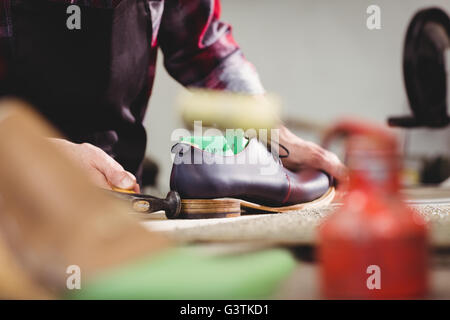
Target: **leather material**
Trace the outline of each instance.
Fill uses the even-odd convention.
[[[332,183],[332,179],[325,173],[316,169],[306,168],[294,173],[282,166],[281,162],[274,157],[263,144],[252,138],[246,148],[241,152],[232,156],[226,156],[210,153],[186,143],[178,143],[171,149],[175,154],[170,183],[171,189],[178,192],[182,199],[208,199],[229,197],[236,198],[268,206],[285,206],[313,201],[326,193]]]

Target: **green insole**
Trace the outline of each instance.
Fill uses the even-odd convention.
[[[236,130],[233,134],[229,134],[225,136],[192,136],[182,137],[181,140],[183,142],[189,143],[205,151],[212,153],[226,155],[234,155],[239,153],[246,147],[248,143],[248,139],[244,137],[243,133]]]
[[[111,270],[99,275],[77,290],[69,291],[66,297],[72,299],[262,299],[271,297],[284,279],[290,274],[294,266],[294,259],[287,250],[273,249],[257,252],[237,255],[213,256],[201,254],[192,248],[176,248]]]

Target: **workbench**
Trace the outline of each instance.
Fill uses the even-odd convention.
[[[199,250],[215,255],[243,253],[273,247],[283,247],[292,252],[298,262],[293,273],[280,290],[276,298],[285,299],[319,299],[318,265],[314,258],[317,226],[329,215],[341,205],[333,204],[326,206],[279,214],[262,214],[244,215],[240,217],[220,219],[182,220],[166,220],[163,214],[146,215],[138,215],[145,227],[155,232],[161,232],[180,245],[187,245],[194,246]],[[430,252],[431,290],[429,298],[434,299],[450,299],[450,198],[450,189],[422,188],[406,191],[410,200],[409,205],[427,220],[430,228]]]

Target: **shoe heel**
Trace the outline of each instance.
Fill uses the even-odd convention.
[[[240,216],[241,212],[240,201],[236,199],[227,199],[186,199],[182,200],[181,212],[179,218],[190,219],[222,218],[236,217]]]

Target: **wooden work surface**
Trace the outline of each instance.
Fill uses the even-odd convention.
[[[180,243],[207,242],[213,243],[218,242],[260,242],[293,246],[304,245],[314,246],[316,242],[316,233],[317,227],[323,219],[334,212],[336,205],[312,209],[308,209],[279,214],[265,214],[245,215],[240,217],[216,219],[184,220],[165,220],[162,215],[155,215],[141,216],[143,225],[150,230],[161,232],[173,240]],[[450,248],[450,204],[411,204],[412,208],[418,211],[429,223],[430,227],[431,243],[433,247]]]
[[[319,291],[318,266],[314,259],[314,247],[316,240],[316,228],[325,217],[333,212],[340,205],[331,205],[323,207],[278,214],[260,214],[221,219],[187,220],[166,220],[164,214],[144,215],[139,215],[143,225],[150,230],[161,232],[177,242],[184,244],[188,243],[213,254],[235,254],[273,247],[282,247],[291,251],[298,261],[296,268],[280,289],[276,298],[281,299],[320,299]],[[432,243],[430,271],[431,278],[430,283],[431,291],[427,299],[450,299],[450,188],[418,188],[403,191],[410,198],[409,205],[420,213],[429,222]]]
[[[181,243],[204,242],[234,242],[239,241],[268,242],[276,244],[297,245],[314,245],[316,241],[316,230],[321,221],[337,209],[340,204],[334,204],[325,206],[275,214],[263,214],[243,215],[239,217],[211,219],[167,220],[163,213],[150,215],[136,214],[146,228],[163,233],[170,238]],[[422,187],[402,190],[402,193],[406,196],[408,204],[428,221],[430,226],[431,244],[436,247],[450,247],[450,187]]]

